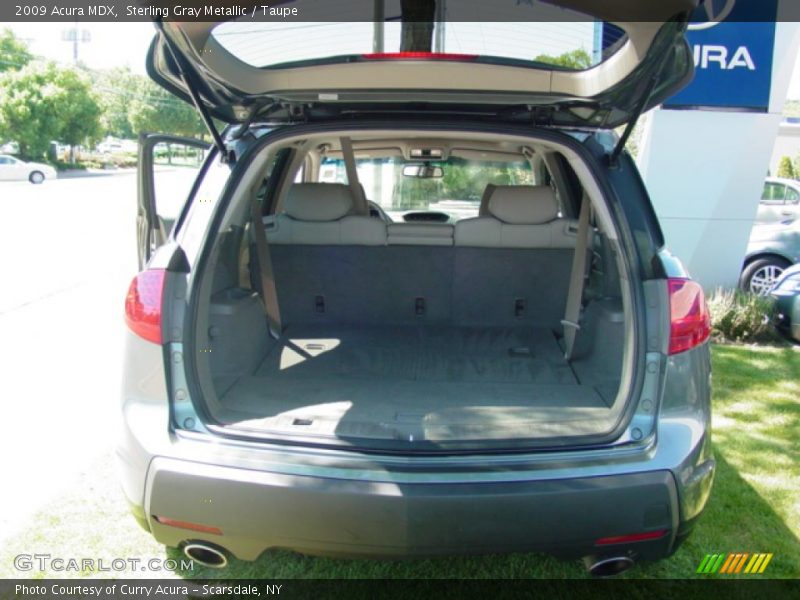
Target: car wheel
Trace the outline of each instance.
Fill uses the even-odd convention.
[[[743,291],[752,293],[759,296],[766,296],[771,292],[784,270],[790,266],[790,263],[779,258],[764,258],[755,260],[751,263],[743,270],[740,281],[740,287]]]
[[[40,184],[45,181],[45,176],[42,172],[38,171],[33,171],[29,176],[29,181],[33,184]]]

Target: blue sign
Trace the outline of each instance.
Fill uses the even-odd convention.
[[[665,108],[684,108],[699,107],[764,111],[768,109],[770,97],[777,8],[777,0],[707,0],[696,11],[686,36],[693,53],[695,68],[695,79],[683,90],[664,103]]]

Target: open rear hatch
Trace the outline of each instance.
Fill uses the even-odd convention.
[[[511,437],[541,446],[572,444],[576,436],[606,441],[628,411],[633,368],[624,367],[633,319],[618,295],[586,307],[585,347],[570,360],[559,335],[573,262],[580,246],[513,249],[450,246],[437,248],[392,245],[324,247],[312,243],[276,244],[270,243],[279,304],[290,313],[277,340],[268,336],[259,296],[233,286],[210,295],[209,317],[197,331],[220,331],[209,363],[217,405],[213,412],[217,427],[253,438],[267,435],[367,441],[377,449],[426,443],[437,449],[505,444]],[[510,122],[523,120],[535,126],[601,129],[633,124],[639,114],[678,90],[692,75],[691,53],[682,33],[696,0],[670,0],[643,8],[640,1],[620,0],[601,3],[567,0],[550,7],[562,21],[474,22],[447,23],[400,19],[375,23],[302,22],[280,25],[248,19],[221,22],[161,22],[147,63],[152,77],[164,87],[198,107],[222,152],[226,150],[212,118],[235,124],[331,121],[340,117],[437,114]],[[418,294],[426,305],[447,304],[454,317],[423,326],[408,305],[392,309],[400,288],[421,288],[419,274],[426,274],[429,293]],[[552,297],[525,318],[504,309],[525,312],[522,296],[540,300],[545,295],[535,282],[549,281]],[[576,192],[572,232],[582,240],[577,209],[584,194]],[[351,279],[332,278],[344,265],[357,265]],[[341,140],[326,141],[308,148],[334,148]],[[238,272],[239,252],[234,252],[230,272]],[[516,296],[519,280],[533,288]],[[487,42],[485,32],[507,28]],[[356,291],[374,290],[371,301]],[[542,189],[549,189],[546,179],[534,180]],[[319,281],[327,281],[328,291],[321,295]],[[396,281],[407,269],[415,276]],[[336,319],[335,306],[346,312]]]
[[[300,8],[303,22],[278,23],[245,17],[224,22],[161,22],[148,58],[149,74],[164,87],[226,123],[245,123],[255,120],[276,122],[329,118],[357,111],[386,111],[412,106],[418,111],[489,113],[503,119],[533,118],[538,125],[610,128],[635,120],[640,112],[659,103],[688,82],[693,72],[691,53],[684,36],[685,25],[698,0],[667,0],[663,2],[560,0],[534,7],[518,2],[516,11],[507,12],[491,3],[476,3],[464,14],[447,5],[447,14],[462,21],[440,21],[442,8],[432,1],[402,2],[384,2],[340,2],[332,12],[329,3],[290,2],[285,5]],[[348,8],[359,8],[360,19],[375,18],[375,22],[331,22],[346,18]],[[320,4],[329,9],[318,14]]]

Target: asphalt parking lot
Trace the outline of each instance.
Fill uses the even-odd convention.
[[[0,220],[4,225],[0,243],[0,269],[3,281],[0,297],[0,334],[3,375],[0,379],[0,397],[4,398],[5,426],[0,441],[5,481],[22,482],[12,493],[0,494],[0,542],[26,526],[29,517],[73,483],[100,456],[110,452],[114,439],[120,377],[123,306],[127,286],[136,270],[135,219],[136,178],[132,172],[60,179],[36,186],[25,182],[0,182]],[[186,179],[182,172],[171,179]]]

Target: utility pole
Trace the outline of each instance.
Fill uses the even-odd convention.
[[[91,32],[87,30],[81,30],[78,22],[76,19],[74,27],[68,29],[62,30],[62,40],[68,42],[72,42],[72,58],[73,64],[77,65],[79,61],[79,48],[81,43],[87,43],[91,41]]]

